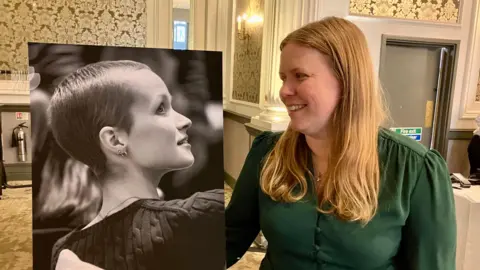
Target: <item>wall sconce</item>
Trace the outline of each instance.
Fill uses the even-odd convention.
[[[243,15],[237,17],[237,29],[238,31],[237,36],[239,40],[246,40],[248,41],[251,37],[250,33],[247,31],[246,26],[247,23],[250,24],[258,23],[263,21],[263,17],[256,15],[252,15],[250,16],[246,14],[248,13],[244,13]]]
[[[245,12],[242,16],[238,16],[237,19],[237,31],[238,29],[237,35],[239,40],[248,40],[250,39],[250,35],[246,30],[246,21],[248,18],[247,14]]]

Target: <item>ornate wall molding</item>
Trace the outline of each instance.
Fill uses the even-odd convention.
[[[231,102],[238,102],[249,103],[255,106],[259,104],[260,82],[262,58],[262,52],[264,32],[264,28],[263,23],[265,20],[265,0],[236,0],[235,5],[234,19],[245,13],[249,16],[255,15],[263,18],[263,22],[248,23],[243,24],[244,30],[239,30],[235,27],[232,45],[234,48],[233,55],[234,53],[233,77],[231,97]],[[235,22],[235,26],[239,25]]]
[[[225,62],[225,70],[224,77],[225,87],[223,92],[224,96],[224,109],[236,112],[251,117],[258,114],[261,111],[259,103],[252,103],[233,99],[233,89],[234,75],[233,77],[235,58],[235,45],[237,33],[237,27],[236,23],[237,17],[237,7],[236,9],[237,0],[233,0],[231,1],[225,1],[228,2],[227,27],[227,41],[226,39],[227,46],[224,52]]]
[[[17,80],[19,81],[11,80],[0,80],[0,104],[29,104],[30,100],[29,82],[25,80]]]
[[[404,19],[426,21],[448,23],[459,23],[460,21],[461,0],[394,0],[350,0],[349,11],[350,15],[385,17],[399,19]]]
[[[471,20],[470,38],[467,53],[467,60],[466,71],[463,82],[464,87],[461,99],[460,112],[460,119],[462,120],[473,119],[480,114],[480,102],[477,101],[478,85],[480,78],[480,48],[478,47],[480,43],[480,32],[479,28],[480,20],[480,5],[479,1],[472,1],[473,8],[472,12],[473,16]]]
[[[238,14],[237,4],[238,0],[229,1],[227,21],[227,47],[224,54],[226,60],[224,78],[225,85],[224,92],[224,110],[231,111],[241,114],[246,115],[250,117],[256,114],[260,111],[258,104],[243,101],[234,99],[234,71],[236,63],[235,62],[235,47],[237,32],[237,23],[236,21]]]

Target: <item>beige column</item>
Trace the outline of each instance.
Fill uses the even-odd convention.
[[[147,22],[147,32],[146,39],[147,47],[160,48],[173,48],[173,15],[172,17],[173,0],[164,0],[160,1],[156,0],[146,0]]]
[[[280,53],[279,46],[284,37],[304,24],[316,20],[320,14],[319,8],[322,3],[322,0],[298,0],[294,1],[288,0],[265,0],[265,6],[264,33],[262,57],[262,73],[260,93],[264,98],[262,104],[262,112],[258,115],[251,118],[251,124],[265,130],[278,131],[284,130],[288,127],[289,119],[287,111],[280,99],[279,93],[282,83],[278,76],[278,70],[280,62]]]
[[[231,49],[228,42],[231,41],[232,23],[232,11],[233,1],[217,0],[190,0],[190,17],[191,25],[189,33],[189,49],[199,50],[218,51],[222,51],[223,77],[223,100],[225,104],[227,94],[225,89],[229,89],[227,83],[227,74],[229,74],[229,68],[228,57],[230,54]]]

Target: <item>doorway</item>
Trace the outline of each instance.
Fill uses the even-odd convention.
[[[429,149],[434,149],[438,151],[446,158],[448,143],[448,134],[450,122],[451,101],[452,97],[456,55],[459,41],[433,40],[416,40],[388,36],[384,36],[382,42],[380,70],[380,80],[385,92],[385,97],[390,113],[392,122],[390,127],[397,132],[404,134],[419,142]]]
[[[189,44],[191,43],[189,40],[189,29],[191,14],[190,16],[191,11],[190,6],[191,5],[190,0],[173,0],[173,8],[172,12],[173,22],[172,27],[173,25],[173,40],[172,38],[173,44],[173,49],[178,50],[185,50],[189,49]]]

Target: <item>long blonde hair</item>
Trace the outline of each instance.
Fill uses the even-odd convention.
[[[377,210],[380,176],[378,154],[378,131],[388,114],[384,104],[381,89],[375,74],[366,39],[360,29],[352,23],[344,19],[333,17],[329,17],[322,20],[305,25],[291,33],[283,40],[280,46],[281,51],[289,42],[315,49],[330,59],[334,73],[341,86],[342,95],[330,121],[332,127],[331,134],[334,134],[328,160],[328,168],[315,188],[318,199],[318,210],[323,213],[332,214],[343,220],[358,221],[365,224],[373,218]],[[261,190],[275,201],[294,202],[303,198],[308,192],[307,172],[313,178],[313,173],[307,170],[310,152],[303,135],[289,127],[280,137],[272,151],[266,157],[261,174]]]

